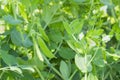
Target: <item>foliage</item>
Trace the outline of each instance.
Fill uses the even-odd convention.
[[[120,80],[120,67],[119,69],[120,63],[120,23],[120,0],[0,0],[0,80]]]

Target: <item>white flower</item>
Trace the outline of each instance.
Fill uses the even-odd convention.
[[[95,41],[94,41],[90,39],[90,47],[92,47],[96,46],[96,45]]]
[[[103,35],[102,41],[106,43],[109,41],[110,41],[110,36],[108,35],[104,36]]]
[[[3,34],[5,31],[5,26],[0,26],[0,34]]]
[[[104,16],[107,15],[107,10],[108,6],[106,4],[104,7],[103,5],[100,9],[100,11],[103,11],[103,14]]]
[[[82,32],[78,35],[78,39],[81,40],[84,36],[83,32]]]
[[[93,14],[96,14],[98,11],[97,10],[93,10]]]

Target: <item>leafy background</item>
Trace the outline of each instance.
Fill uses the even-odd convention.
[[[0,80],[120,80],[120,40],[120,0],[0,0]]]

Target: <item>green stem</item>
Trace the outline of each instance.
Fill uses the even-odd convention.
[[[77,71],[77,68],[70,77],[69,80],[72,80],[73,77]]]
[[[34,67],[35,69],[38,73],[41,78],[41,80],[45,80],[40,71],[37,67],[37,66]]]
[[[93,56],[90,61],[89,61],[87,65],[88,65],[92,62],[96,55],[98,50],[98,48],[97,48]]]
[[[91,4],[90,9],[88,14],[88,18],[90,18],[91,12],[94,5],[94,0],[91,0]]]
[[[45,60],[47,65],[56,73],[63,79],[64,79],[58,70],[52,66],[48,59],[43,55],[44,59]]]
[[[63,39],[59,44],[54,54],[55,56],[56,54],[59,50],[63,42]]]
[[[86,67],[85,65],[86,69],[87,70],[87,54],[85,52],[85,61]],[[87,72],[86,70],[85,75],[85,80],[87,80]]]
[[[0,75],[0,79],[1,79],[4,73],[4,70],[3,70]]]

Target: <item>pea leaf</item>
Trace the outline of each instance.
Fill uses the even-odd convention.
[[[65,30],[66,30],[68,34],[72,35],[73,34],[72,30],[67,22],[63,22]]]
[[[8,65],[16,65],[17,63],[17,59],[13,56],[7,53],[6,51],[0,50],[0,54],[4,62]]]
[[[83,26],[83,22],[84,23],[82,19],[81,23],[77,18],[76,20],[72,21],[70,25],[70,26],[74,32],[75,33],[79,33],[81,30]]]
[[[90,62],[88,65],[88,63],[91,57],[91,55],[87,55],[86,57],[87,57],[87,60],[85,60],[85,57],[81,56],[80,54],[76,54],[75,57],[75,63],[77,67],[78,67],[80,71],[84,73],[89,72],[93,71],[92,70],[92,66]]]
[[[60,31],[56,30],[55,32],[55,30],[51,30],[48,35],[51,41],[57,42],[61,42],[63,38],[63,37]]]
[[[73,0],[74,2],[79,3],[85,2],[87,0]]]
[[[3,17],[6,22],[12,25],[17,25],[22,23],[22,21],[18,19],[14,19],[11,15],[6,15]]]
[[[75,54],[73,51],[74,50],[70,50],[72,49],[66,47],[62,47],[59,52],[59,55],[63,58],[67,59],[71,59],[74,58]]]
[[[105,65],[102,53],[102,49],[100,48],[99,48],[96,53],[97,53],[93,61],[93,63],[97,66],[102,67],[106,66]]]
[[[24,34],[24,38],[23,43],[22,41],[23,46],[27,47],[31,47],[33,44],[29,37],[27,36],[29,35]]]
[[[65,80],[68,80],[69,76],[69,70],[67,64],[63,61],[61,61],[60,64],[60,71]]]
[[[13,43],[18,46],[22,46],[22,38],[21,33],[14,28],[11,32],[10,36],[12,41],[12,43]]]
[[[92,74],[93,73],[89,73],[88,78],[88,80],[98,80],[97,76]]]

